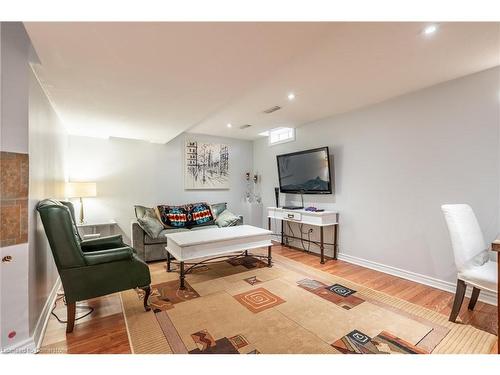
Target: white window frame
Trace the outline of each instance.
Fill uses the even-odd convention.
[[[277,128],[269,130],[268,141],[269,146],[273,146],[276,145],[295,141],[296,137],[296,135],[295,128],[283,127],[279,127],[281,128]],[[272,142],[272,138],[273,132],[278,134],[288,132],[288,134],[286,138],[280,139],[274,142]]]

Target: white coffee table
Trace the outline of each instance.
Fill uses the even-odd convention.
[[[230,258],[230,254],[234,254],[234,257],[248,256],[248,250],[265,247],[269,248],[267,256],[253,255],[252,256],[267,259],[268,267],[272,267],[271,245],[272,247],[271,237],[272,231],[248,225],[232,226],[233,227],[203,229],[194,231],[166,234],[167,240],[167,272],[171,272],[171,266],[172,256],[179,262],[180,270],[180,288],[185,289],[185,274],[192,270],[196,266],[205,263],[209,263],[221,258]],[[190,264],[189,268],[185,271],[185,264]],[[196,260],[196,262],[187,262]]]

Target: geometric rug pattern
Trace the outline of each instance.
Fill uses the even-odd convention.
[[[448,322],[448,317],[424,308],[283,257],[275,254],[272,267],[268,268],[265,263],[251,256],[232,261],[213,264],[196,270],[186,276],[186,290],[179,290],[178,272],[152,271],[152,295],[150,299],[152,310],[146,313],[142,309],[140,291],[125,291],[121,293],[128,332],[133,352],[147,353],[149,348],[158,352],[159,344],[169,346],[163,352],[190,354],[240,354],[279,353],[367,354],[483,353],[489,353],[496,340],[496,336],[469,325]],[[156,326],[154,334],[141,335],[141,325],[151,331]]]
[[[324,299],[334,303],[339,306],[347,310],[351,309],[364,302],[364,300],[354,295],[356,291],[339,284],[335,284],[330,286],[315,280],[308,279],[298,280],[298,286]]]
[[[270,292],[264,288],[257,288],[234,296],[235,299],[252,312],[257,313],[268,309],[276,306],[280,304],[285,302],[284,300]]]
[[[384,331],[379,334],[373,339],[360,331],[354,330],[331,345],[344,354],[426,354],[428,353],[424,350],[419,348],[389,333]]]
[[[248,341],[241,335],[236,335],[232,337],[223,337],[215,340],[212,335],[206,330],[202,330],[191,335],[197,347],[187,353],[192,354],[260,354],[257,350],[250,346]]]

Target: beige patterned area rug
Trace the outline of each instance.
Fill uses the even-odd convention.
[[[489,353],[496,340],[496,336],[468,325],[449,322],[444,315],[304,265],[277,255],[271,269],[255,257],[248,257],[202,267],[187,275],[187,290],[178,290],[178,273],[163,270],[152,272],[153,292],[150,300],[152,311],[144,312],[139,294],[132,290],[121,293],[124,311],[133,353],[246,354],[271,353],[365,354]]]

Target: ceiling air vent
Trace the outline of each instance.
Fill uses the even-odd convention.
[[[262,112],[268,114],[269,114],[279,110],[282,108],[279,106],[274,106],[272,107],[267,109]]]
[[[253,125],[247,124],[243,124],[245,125],[242,125],[238,128],[242,130],[245,129],[246,129],[252,126]]]

